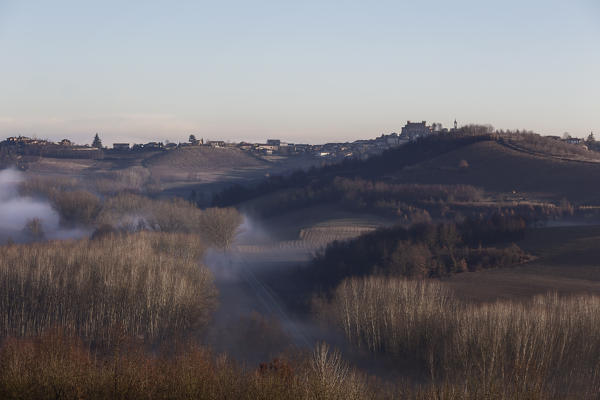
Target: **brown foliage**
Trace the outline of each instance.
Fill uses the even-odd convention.
[[[59,213],[63,221],[69,224],[75,224],[92,225],[101,209],[101,201],[96,195],[84,190],[76,190],[72,191],[57,191],[52,193],[50,199],[53,206]]]
[[[300,359],[293,367],[290,361],[279,359],[255,369],[243,369],[225,356],[214,357],[208,350],[192,345],[183,346],[173,355],[153,356],[143,352],[138,347],[127,345],[116,347],[114,351],[104,356],[93,354],[77,340],[67,336],[51,333],[32,339],[8,339],[0,349],[0,398],[31,399],[81,398],[90,399],[141,398],[164,399],[331,399],[348,400],[374,398],[375,388],[368,386],[365,378],[354,371],[339,357],[339,353],[331,350],[325,345],[319,346],[310,358]]]

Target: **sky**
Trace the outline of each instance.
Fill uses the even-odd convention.
[[[276,138],[295,143],[318,143],[376,137],[383,133],[398,132],[407,120],[437,122],[450,127],[453,122],[490,124],[499,129],[528,129],[544,134],[586,136],[593,130],[600,137],[600,0],[408,1],[296,1],[185,1],[126,1],[0,0],[0,139],[17,134],[55,140],[66,138],[89,144],[97,131],[105,144],[116,142],[138,143],[153,140],[186,141],[190,133],[206,139],[231,141]]]

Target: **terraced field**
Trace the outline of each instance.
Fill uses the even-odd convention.
[[[296,238],[279,240],[275,239],[261,241],[260,244],[252,243],[249,241],[236,245],[234,251],[242,254],[246,257],[269,255],[270,259],[275,259],[283,261],[305,261],[332,242],[352,239],[362,234],[372,231],[382,225],[373,220],[356,218],[343,218],[339,219],[333,219],[318,223],[312,226],[301,228]]]

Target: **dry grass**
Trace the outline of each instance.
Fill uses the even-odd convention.
[[[209,271],[197,263],[204,249],[201,239],[194,235],[141,232],[133,235],[112,235],[96,240],[39,243],[27,245],[13,245],[0,247],[0,336],[33,336],[57,325],[93,342],[101,343],[109,341],[112,333],[118,329],[128,336],[139,337],[153,341],[175,336],[184,336],[199,329],[207,323],[210,313],[214,309],[216,292]]]

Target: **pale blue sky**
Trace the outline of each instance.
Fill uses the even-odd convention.
[[[200,137],[226,140],[279,138],[295,142],[317,142],[358,139],[399,130],[406,120],[425,120],[449,125],[456,117],[460,123],[489,123],[498,128],[530,129],[547,134],[587,135],[592,130],[600,134],[600,0],[417,1],[158,1],[54,1],[0,0],[0,138],[16,134],[55,139],[66,137],[86,143],[98,131],[106,144],[116,141],[185,140],[191,132]]]

